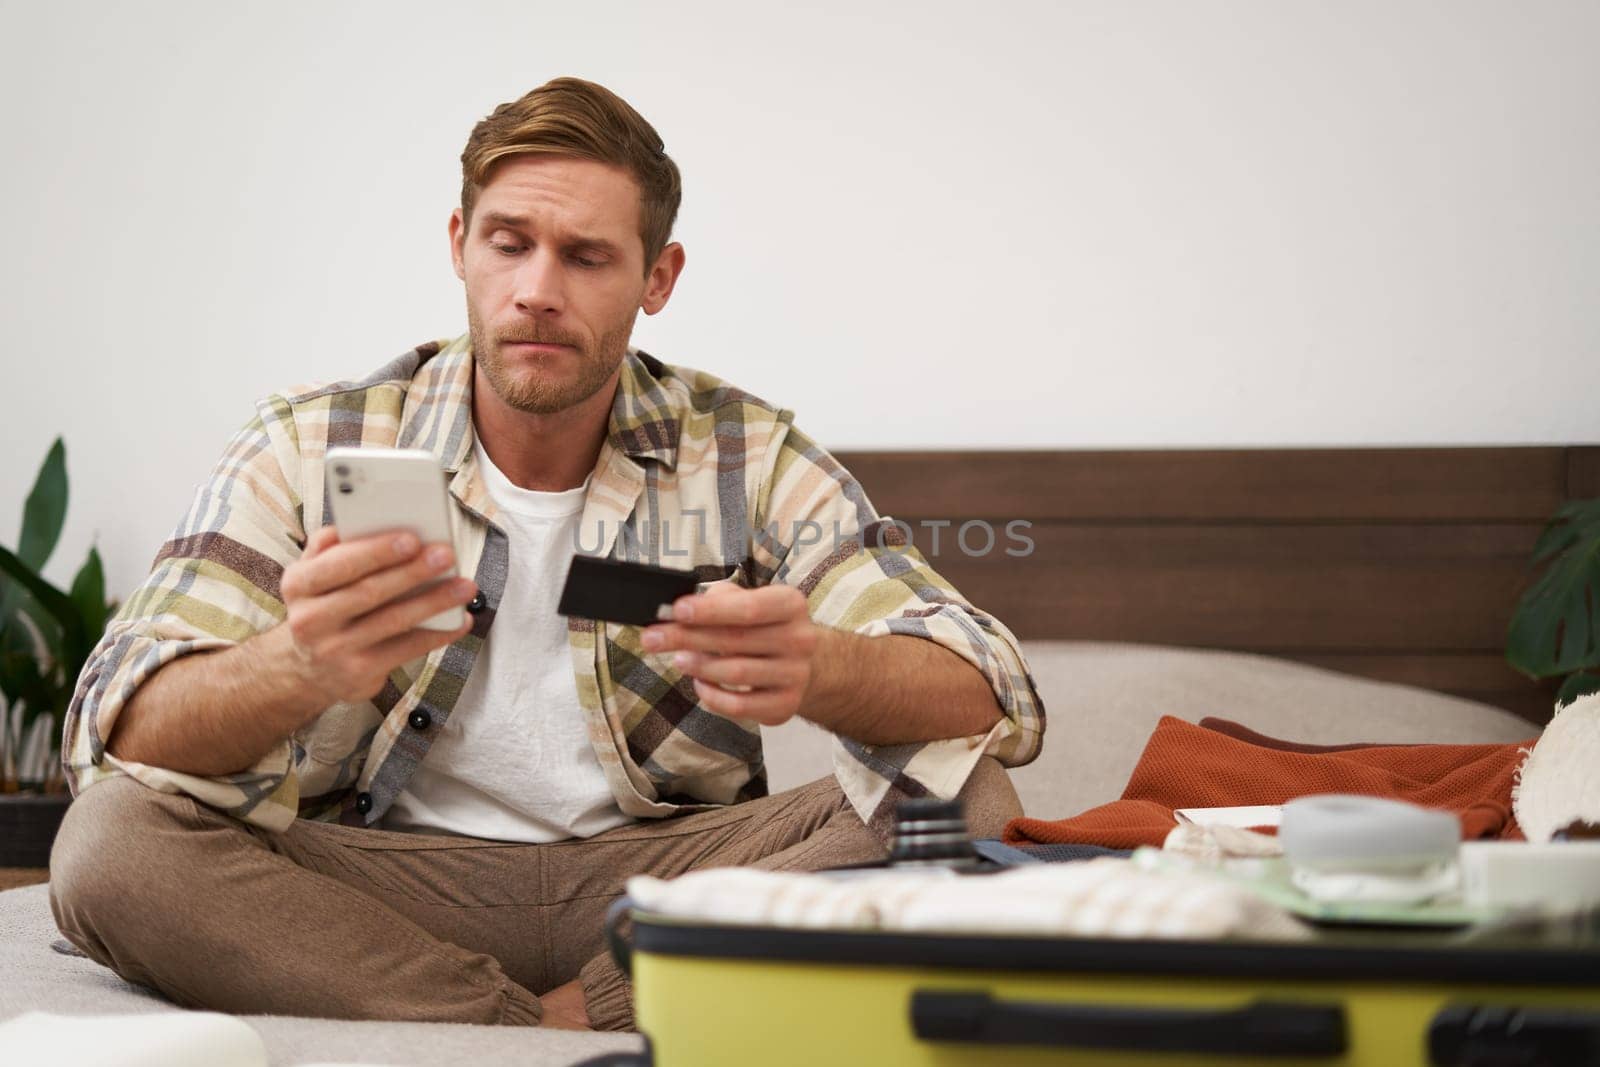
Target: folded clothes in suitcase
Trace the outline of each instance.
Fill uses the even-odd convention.
[[[932,1065],[1088,1064],[1177,1067],[1190,1064],[1452,1065],[1547,1064],[1556,1067],[1600,1064],[1600,934],[1592,918],[1453,931],[1342,930],[1313,932],[1298,940],[1112,938],[800,928],[730,923],[652,913],[622,900],[611,913],[612,948],[633,975],[638,1026],[651,1050],[640,1062],[662,1067],[716,1067],[721,1064]],[[631,939],[619,932],[631,913]]]

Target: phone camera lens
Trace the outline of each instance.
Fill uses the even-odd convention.
[[[353,486],[346,482],[344,483],[340,483],[337,490],[342,494],[349,494],[353,492]]]
[[[348,465],[340,464],[334,468],[336,474],[341,477],[348,477],[350,473]]]

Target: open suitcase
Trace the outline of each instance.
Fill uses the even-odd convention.
[[[1095,1064],[1110,1067],[1178,1067],[1191,1064],[1440,1065],[1600,1066],[1600,933],[1589,920],[1557,930],[1463,934],[1338,931],[1312,942],[1287,944],[921,935],[722,926],[640,913],[624,898],[607,921],[614,953],[634,977],[637,1028],[649,1039],[646,1055],[605,1060],[668,1067],[716,1067],[723,1064],[808,1065],[956,1065]],[[618,930],[631,912],[631,944]]]

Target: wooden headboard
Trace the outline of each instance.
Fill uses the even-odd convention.
[[[1502,659],[1506,625],[1527,578],[1530,551],[1542,526],[1564,500],[1600,496],[1600,446],[1190,451],[840,452],[837,457],[858,477],[880,513],[909,523],[917,546],[971,601],[998,616],[1022,638],[1124,641],[1232,649],[1273,655],[1369,677],[1427,687],[1511,709],[1537,723],[1549,718],[1553,685],[1537,685],[1514,672]],[[963,522],[987,522],[998,536],[990,552],[983,526],[969,527],[965,552],[956,537]],[[1023,520],[1034,549],[1022,558],[1026,544],[1005,530],[1011,520]]]

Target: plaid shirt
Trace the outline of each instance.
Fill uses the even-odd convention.
[[[472,354],[466,337],[419,346],[364,380],[268,397],[231,443],[141,587],[128,598],[86,664],[66,719],[63,760],[73,792],[122,772],[164,792],[181,792],[263,828],[283,830],[298,816],[377,825],[447,721],[492,627],[506,578],[509,547],[472,451]],[[1046,716],[1016,641],[1003,624],[971,607],[869,503],[860,486],[836,460],[791,425],[793,416],[702,372],[668,367],[643,352],[629,351],[581,517],[579,548],[585,553],[693,569],[702,582],[789,583],[805,591],[814,621],[865,635],[906,634],[937,641],[980,669],[1005,713],[987,734],[932,742],[870,746],[839,736],[834,743],[834,773],[859,815],[883,835],[904,796],[953,795],[985,753],[1015,767],[1033,759],[1040,747]],[[104,750],[116,718],[138,686],[161,666],[187,654],[231,647],[285,620],[279,580],[317,526],[331,522],[321,460],[332,445],[424,448],[439,455],[450,483],[459,567],[474,577],[484,599],[471,631],[453,644],[399,667],[373,701],[335,704],[240,773],[207,778],[119,759]],[[638,627],[569,619],[569,645],[579,699],[601,767],[623,813],[658,818],[766,794],[760,729],[700,707],[691,682],[671,665],[671,656],[644,652]]]

